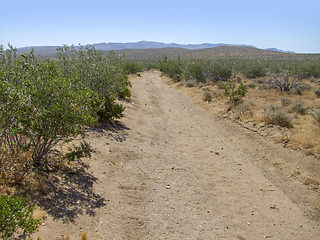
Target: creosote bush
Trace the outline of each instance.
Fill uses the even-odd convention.
[[[41,221],[33,219],[33,207],[28,206],[26,198],[21,197],[7,196],[2,196],[0,199],[0,235],[1,239],[7,239],[13,236],[13,234],[18,230],[16,229],[21,228],[25,234],[29,236],[35,231]]]

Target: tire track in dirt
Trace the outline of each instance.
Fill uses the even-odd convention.
[[[297,195],[307,192],[314,200],[313,204],[319,203],[319,195],[286,181],[279,173],[270,168],[270,162],[264,161],[261,149],[269,148],[272,156],[274,150],[281,161],[286,161],[295,156],[286,152],[262,138],[221,120],[219,121],[195,105],[183,94],[169,87],[158,72],[144,72],[141,78],[133,79],[133,96],[125,111],[126,117],[121,121],[126,128],[114,134],[124,134],[124,138],[119,139],[103,134],[98,136],[90,132],[88,139],[98,151],[90,164],[90,170],[99,180],[94,187],[95,192],[105,199],[106,207],[97,210],[95,216],[84,216],[75,220],[74,225],[69,226],[70,236],[77,233],[79,226],[87,230],[89,239],[257,239],[269,238],[276,239],[316,239],[320,236],[319,223],[306,216],[306,209]]]

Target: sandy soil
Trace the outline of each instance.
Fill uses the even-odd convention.
[[[95,150],[88,169],[80,168],[75,172],[66,173],[65,177],[57,180],[61,185],[42,198],[39,203],[49,215],[33,238],[50,239],[80,239],[81,234],[85,231],[88,239],[280,239],[319,239],[320,234],[319,217],[320,196],[312,184],[304,184],[297,175],[309,176],[311,180],[319,170],[319,161],[289,149],[224,118],[213,116],[190,101],[184,94],[169,86],[158,72],[144,72],[141,78],[132,78],[133,96],[131,101],[126,103],[125,117],[116,125],[103,128],[88,129],[85,138]]]

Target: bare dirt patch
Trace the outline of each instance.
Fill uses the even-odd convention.
[[[67,187],[63,191],[62,200],[52,202],[51,209],[54,214],[49,214],[34,237],[39,236],[44,239],[79,239],[84,231],[89,239],[261,239],[265,238],[282,239],[317,239],[320,234],[319,219],[319,210],[320,202],[319,193],[311,188],[316,188],[319,170],[319,162],[313,157],[288,149],[257,133],[243,127],[224,118],[218,118],[194,103],[185,95],[167,85],[164,78],[157,72],[144,72],[141,78],[132,78],[133,96],[131,102],[127,102],[126,115],[121,122],[107,128],[88,129],[85,138],[90,142],[96,152],[88,162],[89,168],[84,172],[72,173],[69,179],[64,180]],[[82,174],[86,183],[82,183]],[[90,199],[97,202],[90,203]]]

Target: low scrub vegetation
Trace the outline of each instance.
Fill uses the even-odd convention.
[[[200,59],[179,61],[179,65],[182,72],[181,79],[180,90],[184,91],[181,86],[185,85],[188,89],[188,94],[192,91],[204,102],[211,102],[210,106],[220,113],[228,113],[228,116],[232,116],[241,121],[251,122],[256,126],[262,126],[259,124],[273,125],[278,126],[273,131],[282,131],[284,135],[278,138],[285,139],[297,148],[308,148],[308,152],[312,152],[316,154],[320,153],[320,147],[309,142],[320,142],[319,134],[307,134],[305,130],[306,124],[317,132],[319,115],[315,109],[319,109],[319,104],[316,100],[320,97],[319,84],[319,74],[320,64],[319,60],[304,59],[291,61],[292,60],[280,60],[272,59],[268,60],[246,59],[234,59],[226,57],[222,59]],[[303,136],[310,136],[306,141],[302,141]],[[228,105],[222,108],[221,102],[226,102]]]
[[[72,46],[64,46],[57,49],[57,56],[53,59],[37,59],[32,52],[18,55],[16,49],[9,45],[6,50],[1,44],[0,49],[0,180],[0,205],[1,237],[5,239],[11,236],[19,226],[27,234],[32,233],[39,222],[32,219],[32,208],[28,207],[27,199],[19,197],[19,192],[26,192],[28,187],[26,179],[34,177],[33,181],[41,181],[45,182],[49,172],[55,171],[56,167],[64,161],[78,161],[84,157],[90,158],[92,150],[89,143],[83,141],[79,146],[74,145],[68,152],[64,153],[57,152],[57,146],[69,143],[76,138],[79,134],[83,134],[85,128],[91,126],[98,121],[105,123],[124,116],[123,112],[125,107],[115,101],[119,97],[130,97],[130,83],[128,79],[128,73],[139,71],[136,65],[125,64],[115,52],[105,53],[91,46],[81,47],[77,50]],[[45,184],[38,183],[38,189],[43,193],[48,192]]]

